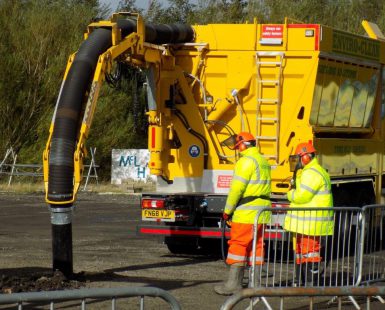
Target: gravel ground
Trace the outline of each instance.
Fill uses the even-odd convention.
[[[213,286],[221,281],[227,274],[227,269],[220,257],[213,256],[171,255],[161,241],[152,237],[137,236],[136,227],[139,222],[140,212],[138,205],[138,196],[130,195],[105,195],[84,193],[80,194],[76,205],[73,222],[73,244],[74,278],[66,279],[59,273],[52,273],[51,233],[50,214],[42,194],[24,195],[0,193],[0,288],[3,293],[79,288],[126,287],[148,286],[162,288],[172,294],[179,302],[183,309],[219,309],[227,297],[215,295]],[[171,309],[162,299],[145,297],[145,309]],[[308,299],[304,298],[288,300],[285,304],[285,309],[309,309]],[[139,298],[130,298],[117,301],[118,309],[139,309]],[[109,302],[89,301],[86,309],[111,309]],[[80,309],[78,302],[59,304],[55,309]],[[336,309],[336,304],[329,306],[318,302],[315,309]],[[49,309],[49,305],[23,307],[23,309]],[[385,308],[374,301],[371,309]],[[278,300],[269,300],[274,308],[278,306]],[[349,303],[344,303],[343,309],[354,309]],[[237,309],[245,309],[248,303],[244,301]],[[6,308],[0,305],[0,309],[15,309],[15,306]],[[257,309],[264,309],[261,302]]]

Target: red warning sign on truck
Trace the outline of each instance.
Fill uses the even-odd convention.
[[[283,25],[273,24],[265,24],[267,25],[262,25],[262,38],[265,39],[282,39],[283,37]]]
[[[219,175],[217,181],[217,187],[220,188],[230,188],[230,185],[232,180],[232,176],[230,175]]]

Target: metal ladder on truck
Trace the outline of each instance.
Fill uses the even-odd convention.
[[[256,53],[257,87],[257,102],[256,125],[256,140],[257,144],[268,160],[274,160],[277,165],[279,161],[280,114],[281,106],[281,97],[283,62],[285,56],[284,52],[274,52],[264,51]],[[270,150],[271,154],[266,154],[264,150]],[[261,144],[270,146],[261,148]]]

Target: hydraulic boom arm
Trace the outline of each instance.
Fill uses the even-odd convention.
[[[43,156],[44,168],[44,178],[47,202],[53,205],[68,205],[74,202],[81,182],[83,171],[83,159],[86,154],[85,142],[88,136],[101,86],[106,74],[110,73],[114,61],[118,58],[139,67],[147,67],[160,62],[165,49],[156,44],[173,42],[173,40],[192,40],[194,31],[188,26],[182,26],[168,27],[145,25],[138,14],[124,13],[117,13],[112,16],[111,21],[103,21],[89,25],[85,40],[77,53],[70,57],[50,128],[50,133]],[[150,43],[145,43],[146,37]],[[135,21],[131,18],[135,16]]]

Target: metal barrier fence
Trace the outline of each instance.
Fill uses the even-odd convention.
[[[362,213],[363,214],[361,235],[362,247],[359,254],[360,258],[359,274],[356,285],[369,284],[385,280],[385,233],[384,229],[385,217],[385,206],[381,205],[370,205],[364,207]]]
[[[350,223],[355,223],[361,216],[362,209],[358,208],[337,208],[331,209],[291,208],[289,213],[287,208],[264,208],[257,216],[255,223],[267,213],[271,213],[270,222],[262,225],[262,230],[264,231],[265,253],[265,263],[262,269],[270,276],[264,277],[261,269],[253,263],[251,277],[251,287],[261,286],[282,287],[286,287],[295,285],[300,286],[308,286],[312,283],[316,282],[316,286],[354,285],[357,281],[358,267],[359,240],[360,225],[350,225]],[[299,232],[287,231],[282,229],[285,218],[290,213],[297,211],[304,212],[304,216],[308,218],[306,226],[314,226],[316,219],[315,212],[319,211],[325,214],[330,214],[334,222],[333,236],[325,236],[319,241],[323,244],[321,256],[323,257],[322,261],[315,263],[297,264],[294,249],[295,242],[300,236]],[[253,259],[255,256],[256,246],[257,224],[255,224],[253,250]],[[311,234],[309,243],[313,243],[319,237]],[[320,271],[310,279],[310,274],[307,274],[312,270]],[[307,227],[299,227],[299,223],[294,229],[297,231],[302,231]],[[281,229],[279,234],[273,232],[277,228]],[[310,281],[296,281],[296,278]]]
[[[0,176],[4,175],[8,176],[8,186],[10,186],[12,181],[14,177],[43,177],[43,164],[17,164],[17,155],[12,148],[7,149],[6,153],[3,159],[0,163]],[[90,178],[94,178],[98,185],[98,178],[97,169],[100,166],[96,164],[95,159],[96,147],[89,147],[91,157],[89,165],[84,165],[85,170],[87,170],[87,174],[82,177],[85,178],[85,183],[83,189],[85,191],[89,182]],[[6,163],[9,161],[10,159],[10,163]]]
[[[159,297],[169,304],[170,308],[174,310],[180,310],[181,307],[178,301],[169,293],[163,289],[152,287],[127,287],[123,288],[105,288],[85,289],[58,291],[37,292],[25,293],[17,293],[0,295],[0,305],[5,305],[16,304],[17,309],[19,310],[23,309],[24,304],[28,309],[33,303],[40,303],[48,302],[51,310],[55,308],[55,303],[69,301],[80,300],[80,305],[82,310],[85,310],[87,305],[87,299],[104,301],[108,299],[111,300],[111,309],[116,310],[116,302],[118,298],[136,297],[140,297],[139,309],[144,309],[144,297]]]
[[[371,205],[360,208],[337,207],[333,208],[264,208],[257,215],[254,225],[254,237],[253,250],[249,281],[249,288],[262,287],[319,287],[324,288],[331,287],[356,286],[385,280],[385,234],[383,225],[385,216],[385,205]],[[303,238],[303,234],[308,238],[300,245],[305,247],[320,242],[321,250],[312,252],[319,252],[322,259],[302,258],[299,248],[296,254],[294,247],[297,243],[298,238]],[[256,265],[257,233],[264,235],[264,265]],[[296,227],[291,226],[291,231],[283,229],[286,217],[296,218],[299,210],[304,221],[296,221]],[[317,224],[320,231],[330,230],[331,235],[321,237],[315,234]],[[266,213],[271,213],[270,222],[258,225],[259,218],[266,218]],[[357,302],[350,295],[349,300],[359,309]],[[269,307],[266,301],[262,296],[262,301]],[[383,298],[378,297],[383,302]],[[313,231],[312,235],[309,231]]]
[[[371,301],[371,297],[376,296],[385,295],[385,286],[381,287],[377,286],[375,287],[329,287],[325,288],[319,287],[315,288],[305,287],[298,287],[294,288],[286,287],[279,287],[274,289],[266,288],[253,288],[245,289],[229,297],[221,307],[221,310],[232,310],[238,303],[247,298],[254,300],[254,304],[260,301],[261,298],[272,297],[276,300],[276,306],[274,303],[274,309],[280,309],[284,309],[284,301],[289,298],[292,299],[298,297],[307,297],[301,299],[301,302],[296,302],[297,307],[304,307],[303,303],[307,305],[309,310],[316,309],[320,298],[326,302],[332,297],[337,297],[337,309],[346,309],[343,304],[342,297],[366,297],[366,309],[370,309]],[[268,303],[267,309],[273,309]],[[321,308],[325,310],[328,306],[324,307]]]

